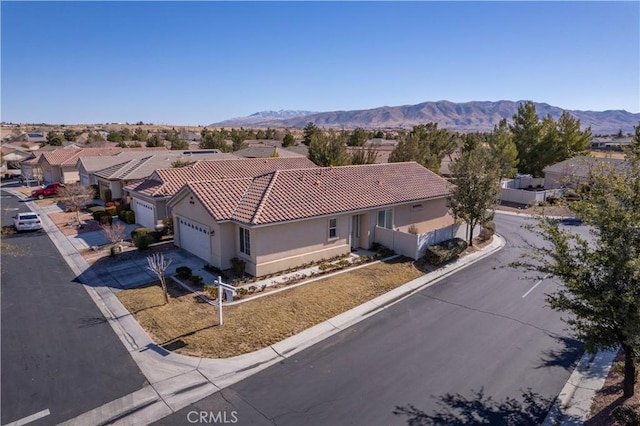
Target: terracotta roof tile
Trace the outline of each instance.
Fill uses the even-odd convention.
[[[450,184],[444,179],[427,169],[414,162],[352,166],[283,170],[275,171],[252,179],[241,196],[235,199],[235,205],[233,209],[219,207],[219,198],[224,198],[225,207],[231,202],[229,192],[237,194],[237,180],[229,180],[190,182],[189,187],[211,213],[216,220],[231,220],[248,224],[266,224],[382,207],[391,205],[447,196],[450,192]]]

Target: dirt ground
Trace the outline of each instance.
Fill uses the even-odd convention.
[[[623,394],[622,385],[624,375],[623,368],[623,355],[621,351],[615,360],[613,365],[602,389],[596,393],[588,420],[585,422],[585,426],[624,426],[614,420],[612,412],[615,408],[621,405],[627,405],[640,404],[640,380],[637,380],[635,387],[635,396],[625,401],[622,397]]]

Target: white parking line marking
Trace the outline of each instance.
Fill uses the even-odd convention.
[[[8,424],[4,426],[20,426],[25,425],[39,419],[47,416],[51,414],[50,413],[49,409],[46,409],[39,412],[23,418],[16,421]]]
[[[549,274],[547,274],[540,280],[530,289],[521,297],[524,298],[528,295],[539,285],[547,278],[549,277]]]

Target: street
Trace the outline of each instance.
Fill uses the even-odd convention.
[[[507,246],[501,251],[453,275],[380,313],[282,362],[183,409],[157,423],[163,425],[202,424],[225,418],[243,425],[265,424],[274,425],[369,425],[406,424],[411,420],[430,418],[453,424],[465,424],[449,416],[449,410],[475,414],[496,422],[513,409],[509,399],[514,399],[521,414],[520,422],[535,424],[543,420],[553,400],[562,388],[583,351],[582,344],[570,338],[560,314],[547,307],[544,294],[554,289],[557,284],[549,280],[538,282],[520,279],[523,273],[508,267],[526,246],[523,236],[539,242],[519,226],[524,219],[512,216],[496,215],[497,231],[507,239]]]
[[[75,281],[75,276],[44,231],[34,231],[2,237],[1,331],[2,335],[1,360],[2,365],[1,400],[1,421],[3,425],[28,417],[37,419],[33,424],[49,425],[61,422],[141,388],[145,382],[144,377],[82,285]],[[11,216],[28,209],[25,204],[2,191],[2,226],[11,226]]]

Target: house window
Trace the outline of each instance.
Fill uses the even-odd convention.
[[[335,218],[331,218],[333,219],[329,219],[328,226],[328,231],[329,239],[336,239],[337,237],[337,219]]]
[[[392,212],[393,213],[392,209],[387,209],[383,210],[378,211],[378,217],[377,226],[382,228],[391,229],[392,229],[393,216]]]
[[[251,252],[250,251],[250,234],[249,230],[241,227],[240,229],[239,227],[240,245],[240,251],[245,254],[250,256]]]

